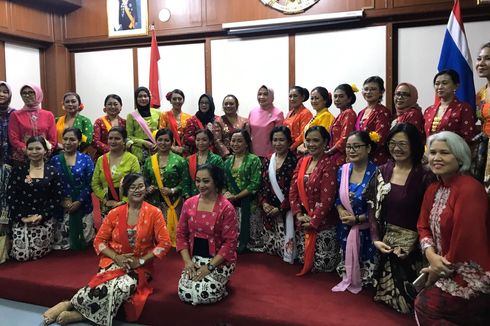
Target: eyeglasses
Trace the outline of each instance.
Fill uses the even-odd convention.
[[[352,151],[356,152],[362,147],[366,147],[369,145],[363,144],[354,144],[350,145],[351,144],[347,145],[346,146],[346,152],[348,152]]]
[[[127,189],[132,192],[144,190],[146,188],[145,184],[140,184],[135,186],[131,186]]]
[[[21,91],[21,96],[34,96],[35,94],[35,92],[33,91],[23,91],[22,93]]]
[[[389,141],[388,143],[388,147],[391,149],[395,149],[393,148],[398,147],[403,150],[404,150],[408,149],[409,145],[409,143],[407,142],[401,141],[403,142]]]
[[[410,93],[406,92],[395,92],[394,95],[396,97],[403,98],[407,98],[411,96]]]

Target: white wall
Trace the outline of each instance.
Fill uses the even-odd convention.
[[[159,70],[161,109],[165,111],[171,108],[170,104],[165,98],[165,94],[174,89],[181,89],[184,93],[186,98],[182,110],[193,115],[197,111],[199,98],[205,91],[205,72],[204,43],[163,46],[159,46],[160,59],[159,62]],[[138,75],[139,85],[147,87],[149,86],[150,47],[144,48],[138,48]]]
[[[20,95],[20,89],[23,85],[31,83],[40,85],[40,58],[39,49],[35,48],[27,47],[9,43],[5,43],[6,79],[7,82],[11,87],[13,95],[12,98],[11,106],[15,108],[20,108],[24,106]]]
[[[274,105],[287,113],[288,105],[289,62],[289,44],[287,35],[277,37],[240,39],[240,38],[221,39],[211,41],[211,57],[212,85],[217,114],[222,115],[222,99],[228,94],[234,94],[239,99],[239,115],[247,117],[250,110],[258,106],[257,99],[257,93],[260,86],[265,85],[274,89],[275,93]]]
[[[113,50],[75,53],[75,65],[76,91],[80,95],[85,107],[82,114],[90,118],[93,123],[99,117],[104,115],[103,110],[105,97],[109,94],[117,94],[122,98],[123,106],[121,116],[125,118],[130,111],[134,110],[133,64],[132,49],[124,49],[120,50]]]
[[[350,84],[355,83],[360,90],[365,79],[376,74],[385,80],[386,70],[386,29],[383,25],[378,27],[361,28],[355,29],[327,32],[300,34],[296,35],[296,84],[306,88],[310,91],[317,86],[322,86],[327,88],[329,92],[333,94],[335,88],[340,84],[345,83]],[[353,107],[357,112],[364,108],[366,104],[360,92],[356,94],[357,100]],[[329,109],[334,115],[338,115],[339,111],[333,104]],[[309,101],[306,106],[311,109]]]
[[[403,28],[399,29],[398,34],[398,80],[401,82],[409,82],[413,84],[417,87],[419,95],[419,105],[424,109],[434,102],[433,78],[436,73],[443,41],[445,33],[446,25],[430,26]],[[474,67],[481,45],[489,41],[490,21],[482,21],[480,22],[474,22],[464,23],[467,39]],[[474,73],[475,86],[476,91],[484,85],[485,81],[481,79]]]

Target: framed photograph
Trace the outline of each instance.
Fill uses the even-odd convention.
[[[148,35],[148,0],[107,0],[108,35],[110,37],[127,37],[141,35]]]

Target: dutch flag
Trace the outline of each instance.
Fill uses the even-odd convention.
[[[452,69],[458,72],[460,79],[460,85],[457,90],[456,95],[460,101],[468,102],[475,110],[475,91],[472,68],[472,62],[464,29],[459,0],[455,0],[454,4],[447,26],[438,66],[438,70],[440,71],[444,69]]]

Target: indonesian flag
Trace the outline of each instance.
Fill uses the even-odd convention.
[[[460,79],[460,85],[457,90],[456,95],[459,100],[469,103],[473,109],[475,106],[475,91],[472,68],[472,61],[465,32],[460,7],[460,0],[455,0],[453,8],[448,22],[440,57],[438,68],[439,71],[446,69],[452,69],[458,72]]]
[[[160,93],[159,76],[158,61],[160,60],[160,56],[157,42],[156,37],[154,25],[152,25],[151,28],[152,37],[151,44],[151,55],[150,59],[149,80],[149,88],[151,95],[151,101],[150,106],[156,108],[160,108]]]

